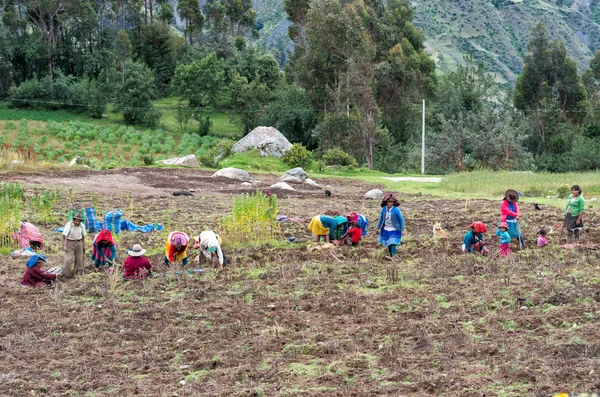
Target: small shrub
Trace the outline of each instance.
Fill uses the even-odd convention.
[[[303,146],[295,142],[290,149],[285,152],[281,159],[287,165],[293,168],[298,167],[306,168],[310,159],[310,152]]]
[[[557,188],[557,194],[559,198],[566,198],[571,194],[571,190],[569,186],[564,185]]]
[[[278,208],[276,195],[266,196],[258,189],[253,195],[244,194],[234,197],[231,216],[226,217],[221,221],[221,225],[226,237],[226,241],[234,243],[252,243],[258,245],[272,242],[278,238],[280,233],[280,225],[277,221]]]
[[[335,147],[327,151],[327,152],[323,157],[325,164],[330,165],[335,165],[346,166],[350,168],[354,168],[358,167],[357,161],[351,156],[339,148]]]
[[[155,161],[153,156],[151,155],[142,155],[141,158],[142,163],[147,166],[153,165]]]

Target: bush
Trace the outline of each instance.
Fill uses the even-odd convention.
[[[277,221],[278,209],[277,199],[276,195],[266,196],[258,189],[253,195],[239,195],[234,197],[231,216],[224,218],[221,222],[221,227],[224,232],[226,241],[233,243],[251,243],[258,245],[272,242],[279,238],[280,230],[280,225]]]
[[[234,142],[230,140],[219,140],[216,145],[209,150],[208,151],[200,149],[197,156],[201,164],[213,168],[217,168],[221,160],[231,155]]]
[[[350,168],[354,168],[358,167],[357,161],[351,156],[339,148],[335,147],[327,151],[327,152],[323,157],[325,164],[330,165],[335,165],[346,166]]]
[[[290,149],[285,152],[281,159],[287,165],[293,168],[298,167],[307,167],[308,163],[310,159],[310,152],[302,145],[294,143]]]

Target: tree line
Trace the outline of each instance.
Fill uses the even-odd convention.
[[[600,167],[600,85],[600,58],[598,54],[581,75],[563,42],[550,39],[542,23],[533,28],[523,69],[513,88],[500,83],[470,56],[451,73],[438,74],[434,60],[426,53],[424,33],[413,25],[413,13],[408,0],[284,0],[285,10],[290,21],[289,34],[294,46],[288,58],[265,50],[256,42],[261,24],[251,6],[251,0],[180,0],[175,6],[168,0],[4,0],[0,33],[0,92],[15,107],[63,109],[101,118],[110,102],[127,124],[155,126],[160,123],[161,111],[152,107],[152,99],[169,96],[178,97],[177,118],[184,131],[190,118],[198,121],[198,134],[210,134],[210,111],[228,111],[244,133],[259,125],[274,125],[291,141],[323,155],[331,149],[342,150],[370,168],[391,172],[419,170],[421,101],[427,100],[427,172],[440,173],[482,168],[563,171],[596,169]],[[277,59],[289,59],[281,66]]]

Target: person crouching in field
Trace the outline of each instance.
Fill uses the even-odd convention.
[[[405,227],[403,216],[399,208],[399,203],[396,197],[391,193],[387,193],[384,197],[381,203],[382,208],[376,230],[376,233],[379,234],[378,242],[382,244],[388,251],[390,260],[396,253],[396,246],[401,244],[402,234]]]
[[[359,244],[361,240],[362,236],[362,230],[359,222],[352,222],[349,229],[341,236],[339,240],[334,240],[333,243],[337,245],[342,245],[355,246]]]
[[[187,234],[177,231],[175,231],[170,233],[166,241],[166,248],[164,262],[165,265],[170,265],[171,263],[178,262],[185,266],[188,262],[187,254],[187,250],[189,242],[189,238]]]
[[[362,232],[362,236],[366,235],[369,224],[368,220],[364,215],[358,214],[355,212],[351,212],[346,215],[346,217],[349,224],[349,225],[355,222],[358,222],[360,228]]]
[[[501,222],[497,230],[496,229],[496,233],[500,238],[500,257],[509,257],[511,253],[510,248],[511,235],[508,233],[509,227],[506,222]]]
[[[30,257],[26,263],[27,268],[21,280],[20,284],[25,287],[47,287],[52,285],[56,280],[58,276],[57,274],[53,274],[43,270],[40,266],[47,261],[44,255],[37,254]]]
[[[484,243],[484,239],[483,234],[487,231],[484,223],[479,221],[471,223],[469,230],[464,237],[462,248],[463,253],[478,253],[484,255],[490,253]]]
[[[142,248],[140,244],[135,244],[132,248],[127,251],[128,255],[123,264],[124,272],[124,279],[129,280],[137,280],[144,279],[151,275],[152,266],[148,259],[144,255],[146,250]]]
[[[338,224],[335,218],[330,216],[324,215],[319,215],[312,218],[311,222],[309,223],[308,228],[316,237],[316,242],[320,241],[321,237],[323,237],[327,243],[335,239],[335,234]]]
[[[226,259],[223,252],[221,248],[221,243],[222,241],[219,235],[217,235],[213,230],[208,230],[200,233],[200,235],[195,238],[196,241],[193,248],[199,248],[202,254],[207,260],[212,261],[212,255],[216,254],[219,262],[219,266],[222,268],[225,263],[226,265]]]
[[[101,230],[93,241],[91,255],[94,267],[97,271],[108,264],[107,271],[111,271],[117,255],[115,242],[110,231],[108,230]]]
[[[539,247],[543,247],[548,245],[548,240],[547,242],[546,235],[547,233],[545,229],[540,229],[539,234],[539,236],[537,240],[537,246]]]

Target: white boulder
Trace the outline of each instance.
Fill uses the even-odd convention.
[[[216,172],[211,177],[225,177],[230,179],[248,182],[252,181],[252,177],[246,171],[239,169],[231,167],[227,167]]]
[[[76,165],[78,161],[78,156],[74,156],[70,162],[68,166],[68,167],[72,167]]]
[[[284,182],[278,182],[270,186],[270,188],[275,189],[287,190],[291,191],[295,191],[295,189],[288,184]]]
[[[310,178],[306,178],[303,183],[320,189],[323,188],[320,185],[311,179]]]
[[[234,144],[231,151],[240,152],[255,148],[259,149],[261,156],[270,156],[280,158],[288,150],[292,147],[292,144],[276,129],[272,127],[257,127],[243,138]]]
[[[193,155],[190,155],[178,158],[174,158],[163,160],[157,161],[157,163],[160,163],[168,165],[172,165],[190,167],[198,167],[200,166],[198,161],[195,155],[191,154]]]
[[[308,177],[308,175],[301,167],[297,167],[287,171],[284,175],[278,178],[279,181],[290,183],[301,183],[305,181]]]
[[[364,196],[365,199],[369,199],[378,200],[382,198],[384,193],[379,189],[371,189],[373,190],[368,191]]]

